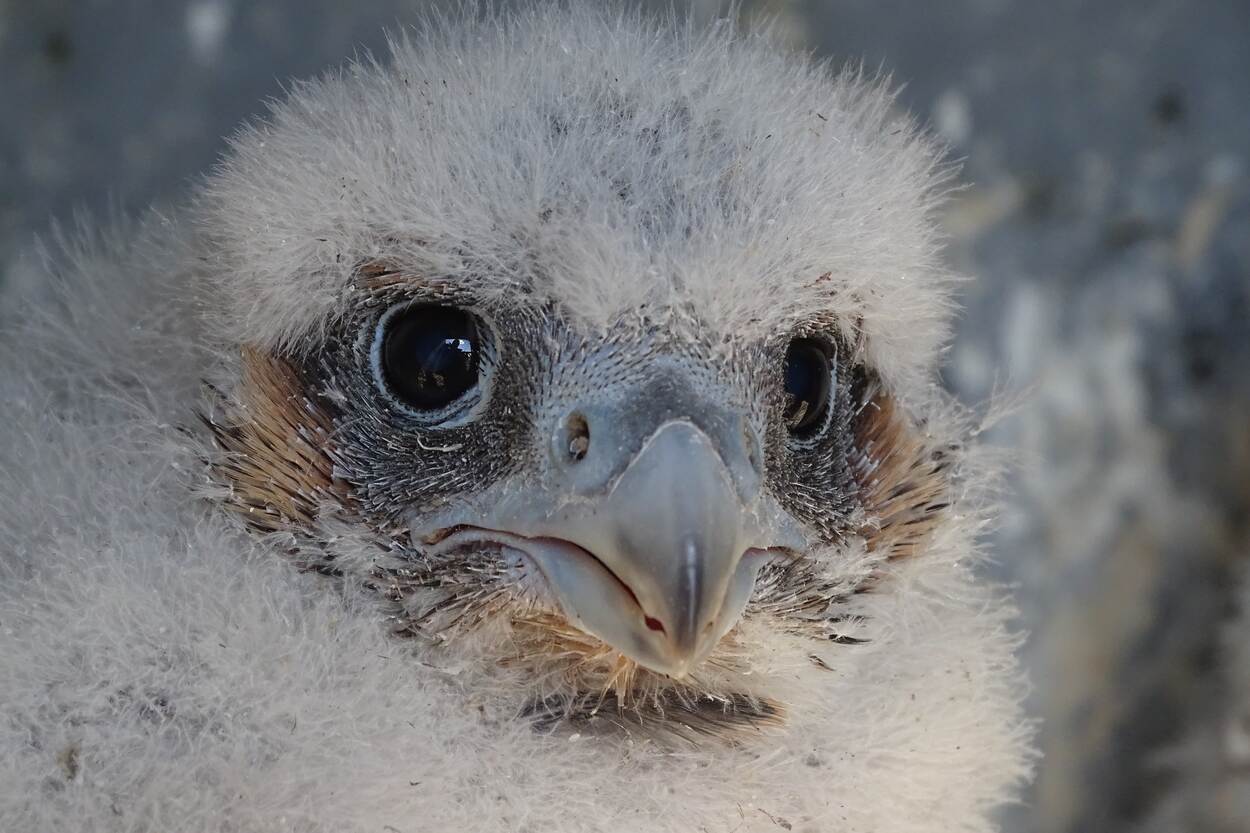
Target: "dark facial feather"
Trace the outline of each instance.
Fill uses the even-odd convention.
[[[547,714],[554,702],[566,718],[683,714],[684,725],[705,725],[715,711],[779,720],[780,706],[761,707],[749,695],[670,681],[646,670],[568,624],[550,601],[535,591],[525,564],[502,551],[474,550],[432,558],[409,535],[402,520],[411,512],[468,500],[503,477],[535,462],[535,416],[545,390],[554,385],[596,385],[605,381],[584,375],[589,366],[608,375],[626,373],[658,352],[678,350],[713,373],[733,378],[765,424],[767,484],[783,506],[817,532],[816,548],[765,567],[745,616],[768,621],[786,632],[847,646],[860,642],[858,623],[846,613],[848,599],[875,588],[879,576],[871,565],[918,554],[946,507],[951,449],[933,449],[889,395],[860,367],[839,365],[830,429],[809,444],[793,444],[778,420],[778,345],[716,345],[700,342],[697,320],[659,330],[644,316],[598,338],[583,334],[551,308],[482,311],[493,329],[492,383],[474,417],[456,428],[431,428],[386,402],[369,373],[367,348],[377,317],[394,302],[413,297],[469,306],[474,301],[454,289],[418,284],[398,272],[375,268],[364,275],[367,299],[332,327],[324,343],[301,358],[275,356],[244,348],[240,386],[207,419],[220,450],[214,468],[227,490],[224,504],[256,531],[292,533],[298,562],[330,573],[337,570],[331,548],[320,546],[327,513],[367,531],[378,552],[352,580],[376,589],[388,604],[396,633],[450,645],[491,623],[507,622],[510,636],[496,661],[555,680],[542,698]],[[858,536],[871,556],[859,571],[832,570],[840,549]],[[732,632],[709,662],[721,672],[741,664]]]

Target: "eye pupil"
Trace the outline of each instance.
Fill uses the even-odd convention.
[[[822,343],[814,339],[800,338],[792,341],[788,347],[785,358],[784,379],[785,403],[783,418],[790,432],[799,437],[810,436],[824,424],[829,404],[832,381],[832,370],[829,354]]]
[[[405,404],[417,410],[437,410],[451,404],[472,389],[478,382],[480,351],[476,322],[471,314],[457,308],[433,305],[420,305],[396,312],[385,324],[380,359],[382,374],[388,389]]]

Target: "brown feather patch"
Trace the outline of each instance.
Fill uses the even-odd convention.
[[[242,517],[249,527],[258,532],[309,531],[319,506],[333,496],[340,504],[346,499],[343,485],[335,481],[330,450],[331,421],[323,408],[308,397],[290,363],[247,345],[242,350],[242,380],[235,397],[225,403],[225,419],[205,418],[223,455],[214,463],[214,470],[231,490],[224,504]]]
[[[950,449],[936,448],[919,433],[888,394],[878,391],[867,396],[856,423],[857,458],[853,461],[853,470],[861,488],[868,521],[860,531],[870,551],[884,553],[890,560],[909,557],[918,552],[941,521],[942,513],[949,505],[949,484],[947,475],[951,460]]]
[[[371,290],[383,290],[395,286],[414,282],[413,278],[402,270],[384,261],[378,260],[370,260],[359,265],[356,271],[359,282],[365,288]]]

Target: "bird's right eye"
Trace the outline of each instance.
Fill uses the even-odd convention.
[[[478,384],[481,358],[481,346],[477,321],[471,313],[455,307],[436,305],[413,305],[392,311],[382,321],[377,358],[381,379],[387,391],[404,405],[418,412],[437,412],[451,405],[475,388]]]

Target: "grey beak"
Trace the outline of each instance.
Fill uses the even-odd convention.
[[[729,474],[708,437],[688,421],[664,423],[645,443],[595,512],[565,519],[560,535],[592,553],[635,597],[634,617],[602,616],[596,611],[583,612],[585,627],[612,645],[645,645],[635,658],[658,671],[679,675],[704,658],[741,612],[760,564],[742,564],[748,544],[743,528],[744,510]],[[561,589],[563,594],[580,592],[576,586]]]
[[[530,501],[519,494],[498,525],[510,533],[505,543],[528,554],[540,568],[572,623],[647,667],[680,678],[709,655],[721,638],[733,627],[750,597],[757,573],[769,555],[759,549],[758,532],[730,472],[708,435],[687,420],[672,420],[658,426],[603,495],[567,497],[559,508],[536,515],[514,511]]]
[[[760,436],[738,392],[720,388],[711,375],[680,356],[661,355],[609,385],[594,389],[583,383],[597,374],[582,374],[536,413],[538,460],[487,492],[475,507],[458,507],[412,524],[414,531],[438,542],[428,553],[486,543],[506,547],[541,574],[541,581],[570,624],[651,670],[681,679],[691,673],[735,626],[751,598],[760,569],[770,560],[806,545],[806,531],[766,490]]]

